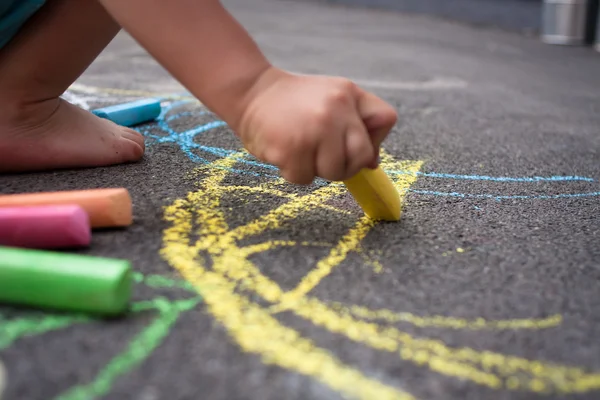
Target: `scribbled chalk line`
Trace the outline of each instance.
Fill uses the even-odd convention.
[[[178,133],[168,124],[181,118],[201,115],[202,111],[185,111],[172,114],[180,106],[194,101],[184,94],[159,94],[147,92],[74,86],[65,98],[85,108],[92,104],[145,96],[163,96],[165,108],[157,123],[147,129],[139,127],[151,143],[178,145],[191,160],[203,164],[197,171],[204,176],[197,189],[165,209],[165,218],[169,225],[163,234],[162,257],[185,278],[184,282],[171,280],[161,276],[137,277],[140,282],[157,287],[171,287],[201,293],[204,304],[242,349],[260,355],[265,361],[313,378],[350,398],[367,399],[414,399],[413,395],[397,386],[386,385],[341,362],[336,356],[276,319],[277,313],[284,309],[320,327],[378,351],[395,353],[402,360],[429,369],[434,373],[461,379],[488,388],[540,393],[581,393],[600,389],[600,375],[578,368],[463,347],[450,347],[440,341],[411,335],[396,328],[403,324],[444,329],[472,330],[527,329],[547,329],[559,327],[563,319],[558,314],[539,319],[487,320],[480,318],[471,320],[442,316],[419,316],[408,313],[323,301],[310,295],[311,291],[337,268],[341,268],[348,254],[359,253],[368,261],[377,264],[361,247],[362,239],[377,225],[363,217],[336,243],[331,244],[270,240],[244,247],[238,245],[242,239],[262,234],[325,204],[328,199],[345,195],[342,185],[316,181],[314,192],[303,196],[288,194],[274,167],[256,161],[245,152],[201,145],[194,140],[198,135],[225,125],[220,121],[214,121]],[[201,301],[196,296],[183,300],[171,301],[161,298],[133,304],[133,312],[156,310],[158,319],[131,340],[130,344],[96,375],[93,381],[70,389],[57,398],[61,400],[89,399],[109,393],[114,382],[144,360],[166,337],[181,313],[191,309]],[[249,260],[249,256],[277,247],[300,246],[326,246],[332,250],[291,290],[285,291]],[[444,192],[422,193],[409,188],[419,178],[474,180],[500,182],[595,182],[593,178],[575,176],[529,177],[515,178],[421,172],[421,161],[396,161],[388,154],[384,154],[382,165],[393,179],[405,202],[407,193],[442,196]],[[229,227],[220,204],[223,195],[243,194],[248,191],[282,197],[289,201],[244,226]],[[84,322],[81,318],[61,319],[51,315],[34,321],[25,318],[12,322],[8,330],[0,314],[0,350],[21,338]],[[259,186],[223,185],[224,178],[244,174],[261,178]],[[326,206],[346,218],[355,218],[358,214]],[[255,302],[256,295],[271,305],[267,308]],[[199,254],[207,255],[213,263],[209,268]],[[197,152],[213,156],[217,160],[209,160]],[[470,195],[457,193],[457,197]]]
[[[245,225],[230,227],[220,206],[221,200],[238,192],[242,186],[222,183],[232,175],[232,170],[248,156],[240,151],[198,168],[201,178],[197,190],[176,201],[166,209],[166,219],[170,226],[164,231],[162,256],[202,293],[208,310],[225,328],[243,350],[260,355],[264,361],[311,377],[350,398],[369,399],[410,399],[415,398],[405,390],[382,384],[349,365],[342,363],[337,357],[275,318],[280,311],[287,311],[320,327],[375,350],[397,354],[401,360],[413,363],[438,374],[461,379],[488,388],[539,393],[578,393],[600,389],[600,374],[588,373],[583,369],[465,347],[451,347],[440,341],[408,334],[392,325],[406,323],[417,326],[447,329],[544,329],[558,327],[562,321],[560,314],[541,319],[487,321],[483,319],[467,320],[442,316],[420,317],[411,314],[322,301],[309,293],[337,268],[342,268],[348,254],[359,251],[363,237],[377,225],[361,216],[344,214],[344,218],[357,218],[355,224],[293,289],[287,291],[260,271],[260,267],[249,260],[248,255],[293,243],[285,241],[267,241],[246,247],[238,244],[251,237],[259,237],[272,229],[281,230],[287,222],[300,217],[335,197],[347,195],[340,185],[325,185],[304,196],[284,196],[290,200]],[[382,161],[384,168],[401,168],[413,172],[417,172],[423,163],[410,161],[396,161],[386,153]],[[395,185],[401,192],[417,179],[416,173],[394,177]],[[260,185],[261,192],[276,196],[282,193],[280,185],[272,180]],[[265,307],[257,303],[256,295],[272,305]],[[211,267],[204,264],[210,257]]]

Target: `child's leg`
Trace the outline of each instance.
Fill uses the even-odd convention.
[[[0,50],[0,172],[41,170],[46,169],[111,165],[140,159],[144,151],[143,137],[135,131],[119,126],[63,101],[59,97],[82,73],[119,31],[119,27],[96,0],[48,0],[47,4],[27,22],[13,40]]]

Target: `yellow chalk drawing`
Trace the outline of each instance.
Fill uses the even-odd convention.
[[[600,389],[600,374],[589,373],[580,368],[465,347],[451,347],[438,340],[411,335],[391,325],[398,323],[407,323],[420,327],[451,329],[542,329],[556,327],[561,321],[560,315],[542,319],[520,319],[493,321],[481,319],[470,320],[441,316],[423,317],[387,310],[371,310],[365,307],[325,302],[311,295],[312,291],[335,270],[344,267],[344,262],[350,253],[364,253],[360,243],[377,224],[361,215],[360,210],[342,210],[327,204],[330,200],[349,195],[342,184],[330,184],[303,195],[285,192],[285,184],[280,181],[252,186],[225,185],[223,181],[245,152],[241,152],[218,160],[198,171],[206,176],[199,181],[197,190],[176,201],[165,209],[165,218],[169,225],[163,235],[162,256],[190,282],[202,295],[210,313],[226,328],[231,338],[245,351],[259,355],[265,363],[271,363],[312,378],[349,398],[366,399],[414,399],[412,395],[391,377],[384,383],[353,367],[345,364],[327,349],[321,348],[290,326],[286,326],[277,319],[277,313],[284,311],[373,350],[395,354],[402,360],[450,378],[457,378],[492,389],[516,390],[539,393],[579,393]],[[330,248],[329,252],[300,281],[295,288],[287,291],[261,271],[259,266],[249,260],[250,256],[273,249],[294,246],[314,246]],[[342,218],[354,224],[336,243],[285,240],[286,226],[311,211],[325,207],[329,212],[323,218]],[[266,214],[236,228],[228,225],[222,201],[224,197],[248,192],[280,197],[284,202]],[[393,178],[403,202],[409,188],[416,180],[422,161],[396,161],[386,152],[382,158],[383,168],[399,168],[410,172]],[[260,236],[276,228],[281,239],[265,239],[259,244]],[[253,243],[245,245],[240,243],[251,238]],[[375,321],[384,321],[388,326],[380,326]]]
[[[344,304],[335,302],[329,302],[330,307],[339,312],[350,313],[359,318],[366,320],[384,321],[390,323],[404,322],[419,327],[427,327],[457,329],[476,330],[506,330],[527,329],[531,330],[536,329],[544,329],[559,326],[562,321],[562,315],[555,315],[542,319],[523,319],[493,320],[491,321],[480,318],[470,320],[443,316],[421,317],[410,313],[402,312],[398,313],[387,309],[371,310],[365,307],[357,306],[356,305],[348,306]]]
[[[303,242],[291,241],[274,240],[272,241],[268,241],[255,245],[246,246],[240,249],[240,253],[246,258],[251,255],[264,252],[279,247],[291,247],[295,246],[312,247],[323,247],[327,248],[332,247],[331,243],[302,241]],[[368,252],[368,255],[363,248],[357,248],[356,250],[367,265],[370,265],[375,273],[379,273],[383,271],[383,267],[379,261],[370,256],[373,252]]]
[[[374,224],[369,218],[365,216],[360,219],[358,224],[345,235],[335,247],[333,247],[328,256],[320,260],[312,271],[304,277],[297,287],[284,295],[280,302],[279,310],[283,310],[291,306],[308,293],[325,277],[337,266],[345,259],[348,253],[358,248],[360,242]]]

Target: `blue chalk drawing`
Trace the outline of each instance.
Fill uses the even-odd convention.
[[[186,111],[170,115],[168,113],[180,106],[190,103],[189,99],[171,103],[164,106],[160,114],[152,124],[145,129],[139,128],[134,128],[150,140],[148,145],[169,143],[178,145],[190,160],[207,165],[210,161],[194,152],[194,150],[199,150],[221,158],[235,153],[239,150],[231,150],[217,147],[202,145],[195,142],[196,137],[201,134],[216,128],[226,126],[225,122],[217,120],[180,132],[176,131],[170,127],[169,123],[185,117],[209,115],[209,113],[203,110],[197,111]],[[232,168],[231,168],[221,168],[233,173],[271,179],[279,179],[281,176],[266,173]],[[238,161],[243,164],[263,168],[277,172],[278,168],[272,165],[264,163],[248,158],[249,155]],[[151,129],[146,129],[159,127],[162,134],[158,135],[151,133]],[[324,179],[318,179],[314,183],[320,186],[328,184]]]
[[[204,158],[191,151],[197,149],[216,155],[224,157],[234,152],[228,150],[216,147],[206,146],[199,144],[194,141],[196,135],[225,125],[222,121],[217,121],[206,124],[184,132],[176,132],[168,127],[166,121],[159,121],[158,124],[165,132],[169,132],[167,136],[159,136],[145,133],[145,136],[155,140],[158,144],[171,143],[178,144],[184,153],[193,161],[207,163],[208,161]]]
[[[145,129],[138,128],[139,132],[149,139],[148,145],[157,144],[176,144],[190,160],[197,163],[207,164],[211,161],[197,153],[203,153],[218,157],[225,157],[238,151],[219,147],[202,145],[195,141],[198,136],[214,129],[226,126],[226,122],[215,120],[178,133],[169,124],[185,117],[202,116],[210,115],[206,110],[186,111],[170,114],[180,106],[190,103],[189,99],[165,104],[160,115],[154,123],[145,126]],[[418,176],[435,179],[466,180],[511,183],[519,182],[526,183],[552,182],[556,183],[581,182],[596,182],[594,178],[581,176],[562,176],[558,175],[545,177],[541,176],[519,177],[456,174],[433,172],[417,172]],[[582,193],[563,193],[551,195],[509,195],[501,194],[448,192],[429,190],[410,189],[410,193],[425,196],[452,197],[466,199],[492,199],[497,201],[508,200],[540,200],[586,198],[600,196],[600,191],[593,191]],[[278,171],[277,167],[258,161],[249,154],[239,159],[239,163],[247,166],[265,170],[267,171],[233,168],[223,168],[232,173],[269,179],[280,179],[279,175],[271,173]],[[386,169],[387,173],[391,175],[412,174],[412,172],[399,169]],[[314,185],[323,186],[330,183],[320,178],[315,180]],[[155,134],[150,131],[158,129],[160,134]]]
[[[430,172],[417,172],[415,175],[436,178],[462,180],[476,180],[502,182],[550,182],[573,181],[578,181],[595,182],[593,178],[577,176],[556,176],[542,177],[538,176],[528,177],[497,177],[481,175],[465,175]],[[412,172],[399,170],[389,171],[392,174],[413,174]]]
[[[448,197],[470,198],[485,199],[493,199],[498,201],[505,200],[511,200],[546,199],[576,198],[593,197],[600,196],[600,192],[577,193],[571,194],[541,195],[508,195],[486,194],[477,194],[453,192],[445,192],[425,190],[420,190],[412,189],[411,192],[417,194]]]

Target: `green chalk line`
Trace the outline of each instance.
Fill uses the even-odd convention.
[[[150,275],[146,276],[136,271],[133,275],[135,281],[139,283],[143,283],[150,287],[157,288],[177,288],[186,290],[195,294],[197,293],[193,285],[186,281],[180,280],[176,280],[172,279],[159,275]]]
[[[87,322],[92,320],[89,317],[81,316],[58,316],[54,315],[39,317],[25,317],[7,321],[0,316],[0,350],[7,348],[15,341],[22,337],[32,336],[67,327],[78,322]]]
[[[193,293],[197,296],[188,299],[171,301],[165,298],[161,297],[146,301],[135,302],[131,305],[130,312],[135,313],[154,310],[158,311],[158,316],[144,329],[132,338],[124,350],[116,356],[100,371],[96,375],[93,381],[88,384],[73,386],[54,400],[88,400],[109,393],[115,380],[131,371],[134,367],[147,359],[169,334],[171,329],[182,313],[195,307],[201,300],[194,288],[186,282],[172,279],[157,275],[145,276],[137,271],[134,275],[134,281],[155,288],[164,288],[183,289]],[[51,331],[66,328],[77,323],[83,323],[97,321],[97,319],[83,315],[51,315],[23,317],[15,319],[7,320],[0,313],[0,350],[7,348],[20,338],[38,335]]]
[[[8,347],[15,341],[22,337],[34,336],[58,329],[66,328],[76,323],[81,323],[93,321],[93,318],[83,315],[55,315],[33,316],[23,317],[16,319],[6,320],[0,313],[0,350]],[[159,288],[177,288],[197,293],[188,282],[170,279],[159,275],[153,275],[145,276],[138,272],[134,272],[134,280],[139,283],[143,283],[150,287]],[[143,302],[133,304],[133,310]],[[151,305],[148,309],[157,307]]]
[[[157,306],[159,310],[159,316],[148,326],[132,339],[125,350],[115,357],[98,373],[93,381],[86,385],[74,386],[66,392],[56,397],[55,400],[89,400],[109,393],[115,380],[127,373],[151,355],[169,333],[174,323],[178,320],[181,313],[191,309],[199,303],[200,299],[194,299],[182,300],[171,303],[167,300],[159,298],[145,304],[136,303],[139,307],[139,312],[151,307]]]

